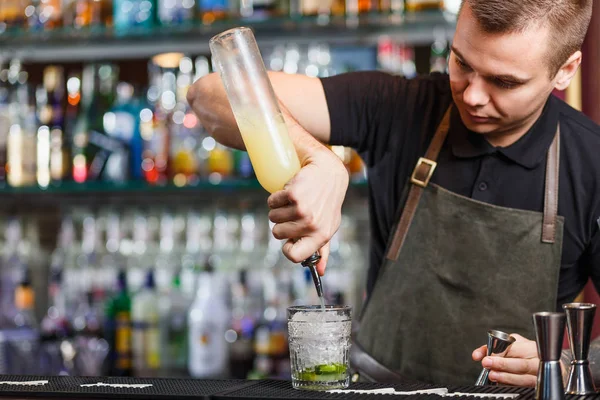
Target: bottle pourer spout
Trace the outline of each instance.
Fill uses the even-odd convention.
[[[317,252],[310,257],[302,262],[303,267],[309,268],[316,290],[319,297],[323,297],[323,292],[322,287],[321,278],[318,273],[316,268],[316,264],[318,263],[321,258],[320,254]]]

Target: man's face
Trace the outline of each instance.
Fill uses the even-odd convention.
[[[549,31],[547,27],[534,25],[525,31],[517,33],[490,34],[483,32],[466,2],[458,20],[449,62],[449,70],[451,86],[454,101],[467,128],[473,131],[491,137],[500,137],[524,132],[538,118],[545,103],[554,86],[554,82],[549,73],[547,50]]]

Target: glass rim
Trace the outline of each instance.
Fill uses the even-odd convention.
[[[288,313],[289,312],[322,312],[322,308],[321,305],[307,305],[305,306],[291,306],[287,308]],[[352,311],[352,307],[347,305],[325,305],[325,312],[338,311],[344,312],[347,311]]]
[[[597,307],[597,305],[592,303],[579,302],[575,302],[573,303],[569,303],[563,304],[562,308],[565,310],[586,310],[593,309]]]
[[[252,32],[252,29],[248,27],[244,26],[239,26],[224,31],[220,33],[213,36],[209,41],[209,45],[211,45],[227,37],[245,32],[250,31]]]

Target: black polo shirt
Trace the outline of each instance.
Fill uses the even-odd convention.
[[[600,290],[600,127],[556,97],[550,96],[541,116],[528,133],[510,147],[495,148],[482,136],[468,130],[463,124],[457,111],[453,112],[448,137],[441,152],[432,182],[460,195],[499,206],[542,212],[544,203],[546,159],[548,150],[556,131],[557,121],[561,127],[559,206],[558,213],[566,219],[558,295],[559,306],[574,299],[591,276],[596,288]],[[368,273],[367,294],[371,292],[381,264],[390,233],[400,213],[399,205],[402,191],[419,157],[423,156],[444,114],[452,100],[448,75],[433,74],[409,80],[379,72],[357,72],[322,79],[331,119],[331,144],[353,147],[359,152],[368,167],[371,235],[370,266]]]

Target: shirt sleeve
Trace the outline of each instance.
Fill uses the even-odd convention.
[[[371,166],[384,156],[385,152],[392,148],[397,152],[405,146],[407,140],[419,140],[415,137],[409,137],[407,129],[420,119],[427,118],[433,110],[439,107],[440,102],[449,103],[450,92],[447,75],[437,74],[425,75],[410,79],[382,72],[370,71],[366,72],[354,72],[321,79],[324,89],[330,116],[331,130],[330,144],[355,148],[361,154],[367,154],[366,162]]]

